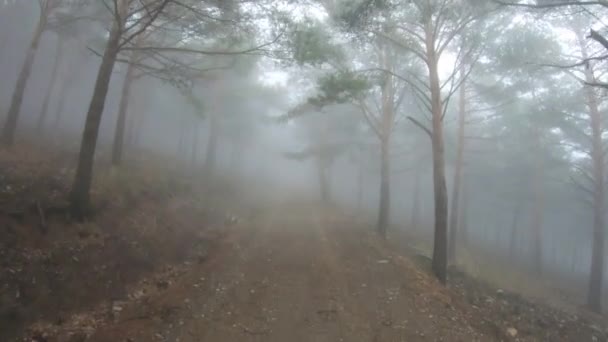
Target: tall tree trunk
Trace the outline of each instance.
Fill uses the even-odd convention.
[[[533,207],[533,220],[532,224],[533,240],[533,259],[534,271],[537,275],[541,275],[543,270],[543,232],[542,234],[544,218],[544,189],[542,184],[544,177],[544,168],[540,151],[540,143],[538,140],[538,136],[539,132],[537,130],[534,134],[536,137],[537,150],[536,155],[536,160],[533,172],[533,176],[532,185],[534,202]]]
[[[459,112],[458,125],[457,148],[457,154],[456,156],[451,205],[449,227],[449,244],[448,248],[449,254],[449,261],[455,264],[456,262],[456,251],[458,227],[459,205],[460,192],[461,188],[462,174],[464,159],[465,130],[466,118],[466,95],[465,82],[463,82],[460,87],[459,92]],[[460,71],[461,77],[466,77],[463,63]]]
[[[57,134],[60,126],[62,116],[65,109],[66,103],[70,88],[71,88],[67,81],[63,83],[61,91],[58,105],[56,110],[55,115],[53,126],[53,133],[60,137],[60,134]]]
[[[134,80],[135,69],[133,65],[136,55],[134,52],[130,57],[130,62],[127,67],[127,70],[123,85],[121,97],[119,105],[119,110],[115,130],[112,153],[112,164],[116,166],[120,165],[122,161],[124,146],[125,127],[126,125],[131,88]]]
[[[198,118],[194,118],[195,122],[193,124],[192,140],[191,157],[191,164],[193,168],[196,168],[198,163],[198,156],[199,134],[199,120]]]
[[[60,132],[60,127],[62,116],[65,112],[68,96],[74,85],[74,83],[77,79],[78,72],[84,63],[84,59],[78,59],[77,61],[69,63],[69,71],[66,67],[66,63],[63,63],[61,72],[63,80],[60,85],[59,102],[56,108],[55,113],[54,121],[52,126],[52,130],[58,140],[61,136]]]
[[[218,125],[217,118],[213,115],[209,115],[209,133],[208,139],[205,160],[205,166],[206,173],[209,177],[215,172],[216,154],[216,148],[218,136]]]
[[[415,171],[414,187],[413,194],[413,200],[411,218],[411,226],[414,230],[418,229],[420,212],[420,201],[419,197],[420,187],[420,175],[421,173],[419,167]]]
[[[361,160],[358,160],[356,187],[357,191],[356,195],[357,197],[357,209],[358,213],[362,208],[363,194],[363,163],[361,163]],[[359,155],[360,159],[361,155]]]
[[[144,109],[143,102],[138,102],[136,108],[134,112],[135,115],[130,116],[133,121],[133,125],[132,126],[133,130],[133,134],[132,143],[133,148],[137,148],[141,147],[142,132],[146,131],[145,130],[146,118],[146,112]]]
[[[436,43],[434,37],[434,30],[429,17],[425,27],[426,33],[426,54],[429,76],[431,97],[432,125],[432,137],[433,173],[435,217],[434,238],[432,268],[435,275],[442,284],[446,284],[447,278],[447,207],[448,203],[446,182],[445,175],[445,165],[443,127],[443,103],[441,97],[441,92],[440,81],[438,71],[438,58],[436,50]]]
[[[514,208],[510,231],[509,249],[509,253],[511,260],[515,260],[517,251],[518,233],[519,221],[521,214],[522,205],[522,201],[520,200],[516,202],[516,203]]]
[[[592,132],[592,148],[591,152],[592,162],[592,175],[594,183],[593,196],[593,222],[592,253],[590,269],[589,288],[587,301],[589,308],[596,312],[602,312],[602,296],[604,264],[605,234],[605,188],[604,155],[602,137],[603,132],[602,121],[602,115],[599,109],[597,94],[595,92],[595,88],[587,86],[585,90],[590,114],[590,121]],[[587,67],[586,74],[586,80],[590,83],[594,83],[595,79],[591,70]]]
[[[377,229],[378,233],[382,238],[386,238],[390,217],[390,201],[391,197],[390,188],[390,148],[392,133],[394,122],[395,99],[394,92],[394,82],[391,75],[386,75],[382,89],[382,111],[380,140],[381,146],[380,189],[380,196]],[[394,65],[393,57],[389,52],[388,48],[383,47],[381,51],[381,64],[388,70],[394,70]]]
[[[599,102],[595,87],[589,86],[585,86],[585,92],[586,102],[589,112],[592,144],[590,153],[592,166],[591,175],[593,187],[593,226],[591,259],[587,299],[587,305],[593,311],[601,313],[602,309],[602,299],[604,264],[605,234],[605,172],[604,168],[605,158],[603,142],[602,137],[604,130],[602,126],[602,114],[599,108]],[[588,52],[587,43],[584,34],[580,29],[574,28],[583,59],[588,60],[589,56]],[[592,62],[585,65],[585,81],[588,83],[596,83]]]
[[[186,142],[185,144],[186,136],[186,122],[184,116],[185,115],[181,115],[179,121],[179,135],[177,145],[177,153],[176,153],[178,161],[181,163],[183,161],[184,155],[186,149],[185,148]]]
[[[135,80],[135,68],[134,66],[138,58],[138,52],[132,52],[128,63],[126,75],[124,80],[121,98],[119,106],[119,111],[117,119],[113,144],[112,157],[112,164],[116,166],[121,164],[124,152],[125,128],[127,120],[129,105],[131,90],[133,84]],[[141,47],[147,34],[140,33],[135,42],[135,48]]]
[[[90,213],[90,190],[92,182],[94,158],[101,119],[104,108],[112,73],[119,50],[120,40],[125,20],[127,16],[128,4],[128,0],[118,0],[117,3],[119,16],[123,22],[114,21],[104,53],[97,77],[92,98],[89,106],[82,138],[77,168],[75,177],[70,196],[71,214],[78,218],[82,218]]]
[[[2,133],[2,143],[6,146],[12,146],[14,143],[15,134],[19,115],[27,83],[30,76],[41,37],[46,25],[46,15],[42,12],[38,24],[31,42],[26,54],[25,60],[18,77],[17,82],[13,94],[10,107]]]
[[[43,132],[44,126],[48,112],[52,93],[55,88],[56,79],[58,74],[58,70],[61,62],[64,49],[64,45],[61,38],[58,36],[57,50],[54,59],[50,81],[45,96],[43,103],[42,109],[37,122],[37,131],[39,134]]]
[[[123,148],[127,150],[133,149],[134,148],[134,144],[136,128],[135,126],[137,121],[135,118],[136,115],[132,115],[138,111],[134,110],[133,109],[133,114],[128,116],[127,119],[125,137],[125,143]]]
[[[386,139],[382,139],[381,146],[381,168],[380,173],[381,177],[380,188],[380,198],[378,220],[377,228],[379,234],[382,238],[386,238],[390,212],[390,168],[389,143]]]
[[[459,215],[459,221],[458,225],[462,242],[461,245],[468,246],[469,240],[468,242],[469,237],[468,230],[468,205],[469,201],[470,201],[466,174],[463,174],[462,178],[461,187],[461,196],[460,200],[462,204]]]

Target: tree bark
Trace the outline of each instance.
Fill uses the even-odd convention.
[[[385,239],[386,238],[389,221],[390,209],[390,168],[389,143],[386,139],[382,139],[381,146],[381,167],[380,198],[378,220],[377,229],[380,236]]]
[[[382,89],[382,111],[380,141],[381,145],[380,190],[380,196],[377,229],[378,233],[382,238],[386,239],[387,232],[390,219],[390,146],[394,121],[394,102],[395,98],[394,93],[394,83],[391,75],[386,75]],[[381,64],[386,70],[393,70],[393,56],[389,54],[389,49],[383,46],[380,52]]]
[[[107,43],[97,77],[92,98],[89,107],[82,136],[78,163],[75,177],[70,196],[70,207],[72,215],[77,218],[83,218],[89,214],[91,209],[90,202],[90,190],[92,182],[94,158],[101,119],[104,108],[112,73],[119,50],[120,40],[127,15],[128,5],[128,1],[124,0],[118,0],[117,4],[120,21],[115,20]]]
[[[134,80],[135,69],[133,65],[136,53],[132,53],[130,62],[127,67],[127,70],[123,85],[121,99],[120,99],[118,116],[117,118],[113,143],[112,156],[112,164],[115,166],[119,166],[122,162],[124,147],[125,128],[127,119],[130,94],[132,85]]]
[[[59,36],[58,39],[57,50],[55,56],[50,80],[48,88],[47,88],[41,112],[38,118],[37,125],[37,131],[40,135],[43,131],[45,122],[48,115],[49,106],[52,93],[55,87],[56,79],[58,74],[58,70],[61,63],[64,48],[62,40]]]
[[[535,158],[536,160],[533,172],[532,185],[534,202],[533,209],[533,220],[532,224],[533,240],[533,259],[534,271],[537,275],[541,275],[543,270],[543,234],[542,234],[544,218],[544,190],[543,186],[544,168],[542,160],[542,155],[540,151],[540,141],[538,141],[539,134],[538,130],[535,130],[533,139],[536,139],[536,154]]]
[[[2,143],[6,146],[12,146],[14,142],[18,119],[27,83],[30,76],[37,51],[42,34],[44,32],[46,24],[46,14],[42,12],[25,58],[24,63],[19,74],[12,98],[10,108],[8,112],[7,119],[3,128],[2,135]]]
[[[356,192],[357,200],[357,211],[360,211],[362,209],[363,193],[363,164],[360,159],[361,157],[361,152],[358,156],[357,165],[358,163],[357,171],[356,188],[357,194]]]
[[[217,118],[213,114],[209,116],[209,134],[206,152],[205,161],[205,166],[206,174],[209,176],[213,175],[215,170],[216,156],[216,148],[218,136],[217,137],[218,125]]]
[[[420,171],[418,167],[415,171],[415,175],[413,195],[413,199],[411,219],[411,225],[412,229],[418,229],[420,212],[420,201],[419,197],[420,187]]]
[[[522,201],[520,200],[515,203],[511,225],[510,231],[509,250],[509,254],[512,261],[516,258],[517,248],[517,244],[519,221],[521,214],[522,205]]]
[[[445,176],[445,165],[443,127],[443,105],[441,97],[441,92],[440,81],[438,71],[438,58],[436,48],[436,42],[434,38],[434,30],[431,24],[431,19],[430,17],[425,25],[426,41],[426,54],[429,76],[431,97],[432,125],[432,137],[433,173],[435,217],[433,254],[432,267],[434,273],[441,283],[445,284],[447,280],[447,209],[448,202]]]
[[[186,150],[185,145],[186,147],[185,139],[186,141],[186,121],[184,115],[181,115],[179,121],[179,135],[177,145],[177,153],[176,151],[177,158],[180,163],[184,160],[185,157],[184,154]]]
[[[584,90],[585,92],[585,99],[589,112],[592,145],[590,153],[592,167],[591,174],[593,189],[591,189],[593,194],[593,224],[591,260],[588,286],[587,305],[594,312],[601,313],[602,309],[602,297],[604,265],[605,235],[605,159],[602,137],[604,130],[602,126],[602,114],[599,108],[598,94],[593,86],[586,85]],[[574,28],[583,59],[587,60],[589,56],[585,38],[583,32],[577,27]],[[597,82],[594,74],[592,62],[585,65],[585,81],[589,84],[593,84]]]
[[[134,149],[134,143],[136,132],[136,128],[135,126],[137,121],[134,114],[137,113],[137,110],[133,110],[133,113],[127,117],[126,129],[125,134],[125,140],[123,148],[127,150]]]
[[[451,204],[449,227],[449,244],[448,248],[449,256],[449,260],[455,265],[457,256],[456,251],[458,228],[459,204],[464,158],[465,131],[466,113],[466,95],[465,82],[463,82],[459,90],[459,112],[458,125],[457,148],[457,152],[455,166]],[[462,77],[466,77],[463,64],[460,72]]]
[[[597,95],[592,87],[588,86],[586,88],[587,103],[590,113],[590,117],[592,133],[592,148],[591,152],[593,168],[592,173],[594,182],[593,201],[593,224],[592,247],[592,253],[590,269],[589,288],[587,302],[590,309],[598,313],[602,311],[602,296],[604,264],[605,234],[605,184],[604,157],[602,137],[603,130],[602,125],[602,115],[599,109]],[[592,74],[591,70],[587,69],[586,76],[588,82],[595,80]]]
[[[66,82],[65,82],[61,91],[60,96],[59,103],[58,103],[53,125],[53,132],[59,136],[58,132],[61,121],[62,116],[65,109],[66,102],[70,87],[68,83]]]
[[[58,134],[62,116],[65,110],[66,104],[70,90],[71,90],[77,77],[76,76],[81,67],[84,60],[82,59],[77,59],[79,60],[69,63],[70,70],[66,70],[66,62],[62,67],[61,73],[63,79],[61,83],[61,87],[59,95],[59,102],[56,108],[54,122],[52,126],[52,130],[57,138],[60,138],[62,135]],[[68,73],[69,71],[69,75],[65,75]]]
[[[199,131],[199,120],[198,118],[194,118],[193,128],[192,137],[191,160],[191,164],[193,168],[196,168],[198,163],[198,159]]]
[[[463,174],[462,178],[461,187],[461,195],[460,199],[461,203],[461,207],[459,215],[459,223],[458,223],[461,239],[461,245],[467,247],[469,242],[468,225],[468,206],[470,201],[466,174]]]

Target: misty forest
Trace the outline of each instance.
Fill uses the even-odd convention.
[[[0,341],[396,341],[608,341],[607,217],[608,203],[608,0],[0,0]]]

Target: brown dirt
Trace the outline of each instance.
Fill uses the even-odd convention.
[[[178,194],[151,187],[158,179],[151,178],[144,186],[131,187],[128,194],[111,186],[116,180],[105,183],[109,190],[97,189],[97,194],[109,193],[120,197],[107,203],[92,222],[82,225],[60,218],[50,218],[47,233],[39,231],[37,210],[27,210],[34,191],[5,196],[16,212],[24,213],[20,219],[5,213],[0,215],[0,223],[8,228],[2,239],[1,300],[0,340],[48,342],[110,341],[114,342],[263,341],[367,342],[374,341],[607,341],[607,324],[598,317],[562,312],[497,289],[459,273],[451,273],[449,289],[440,285],[428,272],[425,260],[378,239],[367,226],[337,212],[298,202],[244,207],[237,221],[223,211],[210,209],[227,205],[202,201],[183,191]],[[9,173],[5,184],[20,184],[19,172]],[[49,193],[43,182],[34,187],[36,195]],[[42,203],[56,203],[46,198]],[[31,175],[26,179],[42,179]]]
[[[171,284],[155,293],[125,303],[112,319],[95,323],[94,329],[87,320],[65,325],[73,328],[61,331],[47,341],[74,341],[74,336],[84,336],[88,330],[92,333],[86,341],[303,341],[597,341],[606,340],[599,328],[582,319],[564,321],[555,326],[542,326],[535,320],[528,322],[524,319],[542,319],[545,308],[526,304],[538,312],[525,315],[512,309],[526,303],[522,298],[510,305],[508,295],[495,301],[505,301],[503,310],[488,304],[472,304],[461,290],[441,287],[426,271],[409,258],[389,248],[372,234],[344,219],[318,214],[318,210],[283,208],[262,212],[255,221],[242,222],[231,228],[226,238],[205,263],[192,265],[171,279]],[[469,283],[484,299],[496,290]],[[508,336],[509,327],[518,330],[515,337]],[[561,320],[566,314],[550,311]]]
[[[8,341],[23,333],[26,328],[37,322],[46,322],[55,329],[61,328],[75,313],[88,311],[113,301],[127,298],[131,287],[159,272],[168,272],[187,261],[196,262],[204,258],[223,233],[224,219],[223,213],[205,209],[188,193],[181,191],[171,192],[166,180],[149,174],[126,176],[114,171],[100,170],[95,195],[96,202],[102,204],[93,220],[86,222],[74,222],[68,217],[66,198],[71,172],[64,156],[44,153],[36,149],[20,147],[12,151],[0,150],[0,280],[0,341]]]

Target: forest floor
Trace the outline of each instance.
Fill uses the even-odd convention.
[[[21,151],[0,153],[2,202],[1,225],[0,313],[0,340],[61,342],[92,341],[214,341],[353,341],[608,341],[608,322],[583,311],[565,312],[492,287],[458,272],[451,273],[450,288],[442,287],[429,273],[426,260],[379,240],[365,224],[337,210],[298,200],[249,207],[246,203],[237,205],[225,194],[206,192],[203,200],[190,186],[172,181],[160,175],[133,178],[110,172],[99,181],[94,194],[101,206],[93,220],[84,224],[72,222],[65,217],[61,200],[67,188],[70,172],[57,167],[66,161]]]

